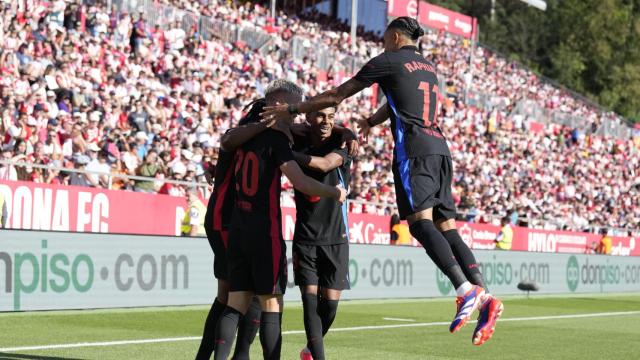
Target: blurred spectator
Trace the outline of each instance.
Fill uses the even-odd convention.
[[[501,219],[501,229],[497,236],[495,241],[497,249],[506,250],[511,250],[513,237],[513,229],[511,223],[511,221],[509,217],[506,216]]]
[[[390,241],[392,245],[411,245],[412,239],[409,228],[406,224],[401,222],[399,216],[396,214],[392,214],[390,221]]]
[[[181,233],[182,231],[182,236],[205,236],[204,221],[206,211],[206,207],[199,198],[196,190],[190,190],[187,196],[188,209],[182,222]]]
[[[601,231],[602,237],[600,240],[596,249],[596,253],[600,254],[609,255],[611,252],[612,244],[612,240],[608,233],[606,229],[602,229]]]

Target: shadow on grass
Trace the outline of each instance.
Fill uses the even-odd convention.
[[[51,356],[31,355],[27,354],[9,353],[4,353],[0,352],[0,360],[19,360],[23,359],[38,360],[81,360],[76,358],[61,357]]]

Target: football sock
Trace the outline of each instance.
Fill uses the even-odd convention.
[[[198,352],[196,356],[196,360],[210,359],[212,353],[215,345],[215,330],[220,317],[226,306],[220,302],[216,298],[207,316],[204,327],[203,335]]]
[[[250,306],[244,316],[240,319],[240,323],[238,329],[238,333],[233,358],[235,360],[249,360],[249,355],[250,347],[257,333],[260,326],[261,311],[261,307],[258,300],[255,296]]]
[[[215,347],[214,360],[226,360],[229,356],[238,325],[239,320],[242,315],[240,312],[233,308],[227,306],[222,314],[222,315],[216,329],[215,342]]]
[[[465,282],[458,287],[456,288],[456,292],[457,296],[461,297],[463,296],[473,288],[473,286],[469,281]]]
[[[460,287],[467,279],[464,274],[453,253],[451,247],[443,235],[437,229],[433,221],[424,219],[414,222],[410,227],[410,232],[421,244],[425,249],[428,255],[436,265],[450,280],[456,289]]]
[[[263,351],[263,358],[266,360],[276,360],[280,359],[282,337],[281,332],[281,327],[282,313],[276,312],[265,312],[263,311],[261,316],[260,327],[260,340]]]
[[[323,337],[328,332],[336,317],[339,300],[329,300],[319,295],[318,298],[318,306],[319,314],[321,318],[322,322],[322,331]]]
[[[318,301],[317,294],[305,293],[302,296],[305,330],[307,337],[307,346],[311,352],[314,360],[324,360],[323,332],[323,326],[321,317],[319,316]]]
[[[479,269],[477,262],[472,252],[460,236],[456,228],[443,232],[443,235],[449,243],[452,250],[466,277],[472,284],[477,285],[483,288],[488,292],[488,290],[484,281],[482,274]]]

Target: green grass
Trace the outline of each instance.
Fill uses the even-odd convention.
[[[327,359],[616,359],[640,359],[640,313],[630,315],[524,321],[506,321],[500,322],[492,339],[480,348],[471,345],[471,335],[474,325],[469,325],[456,334],[449,334],[447,325],[330,332],[325,339]],[[200,336],[208,306],[160,308],[18,313],[0,314],[0,348],[72,343]],[[413,319],[417,323],[450,321],[454,307],[452,299],[442,300],[421,300],[353,301],[341,303],[334,328],[406,324],[410,323],[384,320],[384,317]],[[21,351],[13,353],[0,352],[0,359],[193,359],[199,343],[198,339],[158,343]],[[611,295],[605,296],[538,297],[527,300],[520,297],[506,298],[503,319],[608,312],[640,311],[640,295]],[[287,303],[285,309],[283,331],[303,330],[301,305]],[[296,359],[306,337],[302,334],[285,334],[283,341],[282,359]],[[252,359],[260,359],[260,346],[257,338],[252,348]]]

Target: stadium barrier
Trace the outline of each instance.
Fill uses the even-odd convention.
[[[206,240],[202,238],[189,238],[4,230],[0,234],[0,311],[20,311],[209,304],[213,301],[216,291],[212,270],[213,255]],[[480,267],[492,292],[499,295],[518,294],[517,284],[521,281],[535,281],[540,287],[540,294],[627,292],[640,292],[640,265],[636,258],[587,255],[532,253],[531,252],[476,251]],[[450,283],[428,258],[422,249],[410,247],[395,247],[352,244],[350,250],[349,275],[351,290],[343,292],[344,299],[409,298],[454,296],[454,292]],[[294,289],[291,256],[291,243],[288,241],[288,289],[284,300],[299,300],[299,291]]]
[[[0,181],[0,191],[4,195],[9,215],[7,228],[18,229],[131,234],[161,235],[172,236],[180,234],[180,224],[188,208],[185,198],[164,195],[70,186],[62,186],[25,182]],[[514,226],[512,250],[535,252],[568,253],[584,253],[601,239],[600,235],[588,233],[534,229]],[[389,217],[371,214],[350,213],[348,217],[350,243],[390,245]],[[459,232],[471,249],[495,249],[494,239],[500,230],[498,225],[458,222]],[[615,235],[612,239],[612,254],[623,256],[640,256],[640,248],[633,237]],[[295,226],[295,210],[290,199],[282,202],[283,232],[285,239],[292,239]],[[420,246],[414,238],[412,244],[415,248]]]

